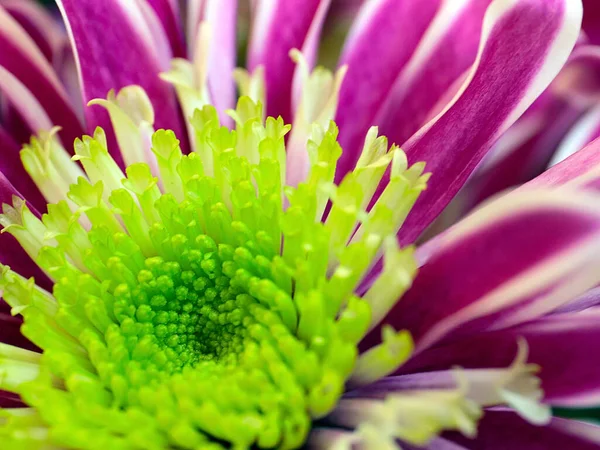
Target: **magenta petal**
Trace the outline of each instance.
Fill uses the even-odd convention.
[[[21,27],[4,9],[0,7],[0,65],[14,76],[24,86],[31,92],[45,111],[53,124],[62,126],[62,130],[60,134],[66,145],[70,145],[73,140],[82,134],[83,128],[74,110],[69,103],[67,96],[51,66],[34,42]]]
[[[349,66],[341,91],[336,121],[340,129],[340,143],[344,151],[338,165],[339,169],[337,176],[341,177],[351,167],[358,157],[357,150],[361,148],[367,130],[373,123],[375,116],[391,89],[399,73],[407,65],[441,5],[441,0],[424,0],[417,2],[410,0],[384,0],[376,2],[367,2],[363,6],[348,37],[340,62]]]
[[[50,62],[54,62],[59,55],[64,41],[67,39],[66,35],[59,22],[53,17],[49,11],[33,0],[0,0],[0,5],[18,22],[34,41],[40,50]]]
[[[405,142],[434,115],[435,106],[443,107],[443,96],[458,78],[468,70],[475,61],[479,45],[484,15],[492,0],[469,0],[457,6],[455,2],[448,2],[432,24],[411,62],[398,76],[390,93],[385,99],[384,106],[380,109],[374,122],[380,126],[380,131],[393,142],[401,143]]]
[[[20,399],[18,395],[5,391],[0,391],[0,408],[21,408],[26,406]]]
[[[427,170],[433,173],[427,189],[420,197],[401,231],[401,239],[405,242],[413,242],[450,201],[465,182],[498,137],[521,115],[549,84],[564,64],[577,39],[581,15],[581,3],[568,0],[525,0],[520,2],[496,1],[487,11],[484,24],[483,39],[478,58],[470,75],[450,104],[403,146],[411,162],[425,161]]]
[[[585,13],[583,19],[582,27],[585,34],[591,43],[596,44],[600,44],[600,4],[595,0],[583,0],[583,4]]]
[[[463,208],[462,215],[476,205],[498,193],[528,181],[543,173],[562,140],[581,116],[582,108],[568,103],[564,98],[546,93],[533,105],[517,123],[506,132],[489,154],[490,161],[485,161],[466,184],[456,200]]]
[[[600,366],[592,355],[600,353],[600,308],[594,307],[581,312],[550,315],[529,323],[502,330],[477,334],[443,343],[428,350],[419,355],[405,367],[402,371],[441,370],[457,365],[467,368],[496,367],[507,367],[512,361],[517,351],[518,339],[525,338],[529,350],[528,361],[542,367],[538,375],[541,380],[546,402],[553,405],[572,406],[594,406],[600,403]]]
[[[566,186],[576,188],[583,188],[596,191],[600,189],[600,139],[597,139],[584,148],[558,164],[554,166],[536,178],[521,187],[522,190],[553,186]]]
[[[600,427],[592,424],[566,419],[554,418],[547,426],[536,426],[527,422],[510,410],[488,410],[479,424],[476,439],[470,439],[456,433],[449,434],[445,437],[471,450],[597,450],[600,445]]]
[[[235,107],[236,89],[232,75],[236,65],[236,27],[238,0],[209,0],[206,5],[204,18],[211,26],[211,40],[208,61],[208,84],[212,102],[220,113],[222,121],[230,120],[224,111]]]
[[[450,334],[455,335],[494,328],[524,321],[557,308],[599,283],[600,245],[600,196],[574,196],[569,192],[535,190],[507,195],[487,205],[419,249],[419,256],[424,263],[410,289],[395,306],[384,321],[399,329],[408,329],[415,339],[417,351],[424,349]],[[379,338],[377,328],[361,346],[366,349]]]
[[[178,0],[147,0],[148,4],[153,8],[162,26],[169,41],[172,52],[174,57],[180,57],[184,58],[186,55],[186,51],[180,14]]]
[[[291,108],[292,84],[295,66],[289,55],[289,51],[294,48],[302,48],[316,13],[321,3],[325,2],[329,4],[330,0],[290,0],[282,1],[258,0],[256,6],[248,51],[248,65],[250,70],[254,70],[258,65],[263,65],[265,69],[267,98],[266,107],[268,115],[275,116],[282,115],[285,120],[290,121],[292,113]]]
[[[107,0],[100,2],[93,0],[58,0],[57,2],[67,26],[75,50],[81,82],[84,102],[97,98],[105,98],[110,89],[118,89],[133,84],[139,85],[145,89],[151,100],[156,113],[155,128],[164,128],[173,130],[181,140],[185,138],[184,130],[176,98],[170,86],[158,77],[161,68],[158,56],[152,47],[152,41],[144,17],[134,2],[126,2],[115,0]],[[89,132],[99,125],[106,129],[111,129],[109,118],[105,110],[97,105],[85,109]]]

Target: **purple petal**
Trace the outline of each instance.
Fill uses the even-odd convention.
[[[477,438],[470,439],[456,433],[449,433],[445,437],[472,450],[564,450],[568,449],[579,450],[597,450],[600,445],[600,427],[592,424],[566,419],[554,418],[551,423],[545,426],[536,426],[527,422],[511,411],[505,410],[488,410],[479,424]]]
[[[15,188],[38,210],[44,211],[46,207],[46,201],[33,181],[25,170],[21,162],[20,155],[21,146],[0,126],[0,171]]]
[[[20,333],[20,329],[23,322],[22,318],[19,316],[13,316],[8,313],[2,312],[0,314],[0,342],[34,351],[39,351],[39,348],[32,343]],[[2,391],[0,391],[0,407],[2,400]]]
[[[186,51],[180,14],[178,0],[147,0],[148,4],[153,8],[164,30],[169,42],[174,57],[186,57]]]
[[[0,65],[14,76],[24,86],[30,91],[44,109],[53,124],[62,126],[60,135],[66,145],[70,145],[73,140],[82,134],[83,128],[74,110],[69,103],[67,96],[51,66],[34,42],[23,29],[4,9],[0,7]],[[33,131],[37,131],[34,127]]]
[[[27,406],[20,400],[19,395],[5,391],[0,391],[0,408],[19,408]]]
[[[221,114],[221,119],[229,121],[228,116],[222,113],[235,106],[236,89],[232,75],[236,65],[236,34],[237,6],[238,0],[207,0],[204,19],[211,25],[211,40],[208,61],[208,84],[212,102]]]
[[[443,106],[443,96],[458,78],[469,69],[476,59],[483,22],[483,17],[492,0],[470,0],[461,2],[448,2],[432,24],[411,62],[398,76],[390,93],[386,98],[384,105],[378,112],[375,123],[380,125],[380,131],[393,142],[404,143],[430,118],[434,117],[436,105]]]
[[[600,403],[600,366],[592,355],[596,355],[600,350],[600,308],[594,307],[581,312],[556,314],[541,318],[529,323],[505,329],[477,334],[442,343],[422,353],[401,370],[403,371],[442,370],[458,365],[467,368],[507,367],[512,361],[517,350],[517,339],[524,338],[528,345],[529,352],[527,362],[539,365],[541,369],[538,376],[541,380],[546,402],[553,405],[572,406],[594,406]]]
[[[15,19],[34,41],[49,62],[53,62],[59,55],[63,43],[67,38],[58,21],[56,21],[48,11],[36,2],[32,0],[1,0],[0,5]]]
[[[595,0],[583,0],[583,4],[585,13],[583,19],[582,28],[590,42],[594,44],[600,44],[600,4]]]
[[[384,321],[399,329],[408,329],[413,335],[417,352],[431,345],[449,334],[465,334],[524,321],[557,308],[600,282],[600,273],[597,269],[600,259],[600,196],[574,196],[569,192],[535,190],[507,195],[483,207],[419,249],[419,259],[424,262],[411,288],[395,306]],[[379,330],[375,330],[361,346],[367,348],[378,340]]]
[[[373,125],[375,116],[391,89],[399,74],[407,65],[442,4],[441,0],[425,0],[418,2],[410,0],[383,0],[364,3],[350,32],[340,62],[348,65],[348,72],[341,90],[336,122],[340,128],[340,143],[344,151],[338,164],[339,170],[336,175],[341,178],[352,166],[359,156],[357,150],[361,147],[368,128]]]
[[[551,82],[565,62],[576,41],[581,17],[580,2],[568,0],[524,0],[519,2],[495,1],[486,13],[479,55],[470,75],[450,104],[403,146],[410,162],[425,161],[433,176],[404,225],[400,235],[403,242],[414,241],[456,194],[496,140],[531,104]]]
[[[552,167],[541,175],[521,187],[522,190],[554,186],[566,186],[574,188],[583,188],[592,190],[596,190],[600,189],[600,139],[597,139],[586,147],[578,151],[560,163]]]
[[[600,306],[600,287],[595,288],[590,290],[566,304],[553,311],[552,310],[552,314],[560,314],[578,312],[586,310],[593,307]]]
[[[267,114],[276,117],[280,115],[289,122],[292,115],[291,107],[292,87],[295,65],[289,56],[289,51],[294,48],[302,48],[321,2],[329,4],[330,0],[296,0],[280,1],[258,0],[256,6],[248,51],[248,66],[251,71],[261,64],[265,67],[266,87],[267,95],[266,108]]]
[[[92,0],[57,0],[75,50],[84,102],[97,98],[105,98],[110,89],[118,90],[128,85],[136,84],[145,89],[153,104],[156,113],[155,128],[172,129],[182,141],[186,139],[179,108],[174,94],[170,86],[158,77],[161,68],[158,56],[152,47],[152,40],[143,15],[134,2],[127,2],[116,0],[107,0],[100,2]],[[85,109],[89,130],[93,130],[97,125],[111,131],[110,121],[106,112],[102,107],[94,106]]]

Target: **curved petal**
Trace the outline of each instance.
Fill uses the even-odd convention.
[[[447,438],[472,450],[562,450],[566,449],[587,450],[597,450],[600,445],[600,427],[592,424],[566,419],[554,418],[547,426],[535,426],[525,421],[511,411],[505,410],[488,410],[485,414],[478,427],[478,436],[472,440],[456,433],[448,434]]]
[[[295,65],[289,55],[289,51],[294,48],[302,48],[321,2],[329,4],[330,0],[292,0],[286,1],[258,0],[255,7],[255,12],[248,50],[248,64],[250,72],[260,65],[265,67],[267,103],[266,108],[267,114],[276,117],[280,114],[286,121],[291,122],[292,113],[291,109],[292,83],[295,69]]]
[[[412,56],[443,4],[442,0],[425,0],[418,2],[410,0],[371,0],[364,3],[348,36],[340,61],[340,65],[348,64],[348,72],[341,90],[336,121],[340,129],[340,143],[344,151],[338,165],[339,169],[336,177],[341,177],[354,165],[368,129],[373,123],[376,114],[392,87],[399,74],[409,63]]]
[[[44,109],[53,125],[58,125],[62,127],[61,136],[66,144],[70,144],[74,139],[82,134],[83,128],[74,110],[69,103],[68,98],[50,64],[33,41],[22,27],[0,6],[0,65],[30,91]]]
[[[153,8],[162,26],[169,41],[172,52],[174,57],[185,57],[187,52],[186,51],[180,14],[178,0],[147,0],[148,4]]]
[[[455,200],[462,206],[461,216],[483,201],[498,193],[528,181],[543,173],[562,140],[581,116],[582,109],[563,98],[546,93],[526,112],[524,116],[507,131],[490,152],[489,156],[468,181]]]
[[[411,288],[395,306],[384,321],[399,329],[408,329],[413,335],[417,353],[450,334],[457,335],[506,326],[526,320],[557,308],[600,282],[600,272],[596,269],[600,263],[600,197],[583,193],[575,197],[570,191],[550,190],[534,190],[504,196],[480,209],[419,249],[419,259],[424,262]],[[362,347],[371,344],[369,339]]]
[[[180,139],[184,140],[185,135],[176,98],[170,86],[158,77],[161,68],[156,54],[152,48],[152,40],[141,12],[135,3],[128,0],[107,0],[100,2],[92,0],[57,0],[73,45],[80,78],[84,102],[97,98],[105,98],[110,89],[118,89],[135,83],[145,89],[153,104],[156,114],[156,128],[172,129]],[[88,130],[92,130],[97,126],[101,126],[107,130],[111,129],[109,118],[105,110],[97,105],[85,109]]]
[[[551,82],[565,62],[577,39],[582,11],[580,0],[494,0],[485,16],[480,50],[471,73],[450,104],[403,146],[410,161],[425,161],[433,175],[425,192],[420,197],[404,225],[400,235],[403,242],[411,242],[424,230],[450,201],[462,186],[496,140],[531,104]]]
[[[596,306],[581,312],[567,313],[550,315],[525,324],[505,329],[477,334],[443,343],[428,350],[419,355],[401,370],[411,372],[415,371],[444,369],[458,365],[466,368],[495,367],[506,367],[511,361],[516,351],[518,339],[525,338],[529,349],[528,362],[540,365],[538,376],[541,380],[546,402],[559,406],[594,406],[600,403],[600,366],[592,355],[596,355],[600,350],[600,309]]]
[[[221,119],[227,123],[230,119],[223,112],[235,106],[235,100],[236,90],[233,77],[233,72],[236,66],[236,27],[238,0],[208,0],[205,9],[205,19],[211,26],[211,39],[208,60],[208,84],[211,100],[221,115]]]
[[[596,190],[600,189],[600,139],[597,139],[581,150],[576,152],[560,163],[554,166],[539,176],[522,186],[520,189],[534,189],[542,187],[557,186],[564,186],[572,188],[583,188],[592,190]]]
[[[18,22],[34,41],[40,50],[51,63],[59,56],[63,43],[67,38],[59,23],[54,19],[48,11],[36,2],[32,0],[1,0],[0,5]]]

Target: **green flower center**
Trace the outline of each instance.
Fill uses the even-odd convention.
[[[295,187],[285,187],[286,157],[284,138],[290,127],[274,117],[263,121],[260,105],[243,96],[235,112],[236,131],[220,126],[215,109],[207,105],[193,114],[194,152],[184,156],[172,131],[159,130],[151,136],[155,161],[132,163],[124,174],[109,156],[103,130],[75,142],[75,158],[83,167],[68,159],[52,134],[34,140],[22,151],[25,166],[48,200],[57,199],[40,221],[18,198],[13,207],[5,205],[0,221],[55,282],[52,296],[3,266],[0,287],[7,302],[24,317],[23,333],[43,350],[43,355],[0,347],[0,369],[12,376],[0,379],[0,388],[19,393],[29,410],[5,410],[0,436],[7,448],[36,449],[44,445],[80,449],[298,448],[305,442],[313,420],[326,416],[335,408],[349,379],[356,385],[367,384],[390,373],[411,354],[410,336],[385,327],[382,344],[359,356],[357,344],[383,317],[409,285],[416,269],[411,250],[400,250],[394,236],[426,182],[422,163],[408,168],[404,154],[371,131],[355,170],[338,186],[333,185],[336,163],[341,153],[334,123],[327,129],[314,125],[307,143],[311,166],[306,180]],[[361,298],[354,291],[380,255],[384,255],[385,269]],[[391,168],[390,182],[373,207],[365,211],[386,169]],[[332,206],[325,221],[324,212],[328,203]]]

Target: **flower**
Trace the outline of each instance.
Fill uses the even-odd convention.
[[[365,3],[351,32],[337,73],[311,68],[329,1],[255,2],[247,69],[234,72],[241,94],[236,104],[233,80],[236,1],[188,2],[189,46],[183,44],[175,1],[61,0],[59,4],[73,47],[90,136],[76,137],[72,156],[68,143],[85,128],[47,59],[61,53],[56,31],[33,4],[4,1],[0,14],[0,87],[9,104],[4,140],[10,145],[22,131],[35,133],[17,157],[8,150],[0,178],[0,200],[3,204],[0,290],[8,306],[0,317],[1,440],[5,448],[298,448],[305,444],[317,448],[515,448],[531,446],[532,438],[543,448],[596,448],[598,443],[596,426],[551,417],[549,405],[575,405],[595,401],[600,372],[589,356],[598,341],[598,311],[578,297],[600,282],[595,264],[600,257],[600,211],[596,195],[581,188],[587,166],[567,162],[521,190],[494,201],[416,250],[410,245],[453,197],[495,141],[549,84],[569,56],[579,32],[581,4],[570,0],[509,0],[449,2],[375,1]],[[378,134],[383,129],[402,145],[403,150]],[[405,33],[388,33],[395,25]]]

